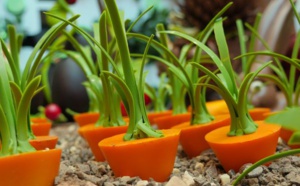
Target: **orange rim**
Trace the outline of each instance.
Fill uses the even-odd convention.
[[[61,155],[61,149],[54,149],[50,150],[46,150],[27,153],[14,155],[0,158],[0,185],[3,186],[53,186],[55,177],[58,175]]]
[[[194,125],[190,125],[190,122],[186,122],[173,127],[172,128],[181,130],[180,137],[180,144],[181,144],[184,151],[188,156],[190,158],[200,155],[202,151],[203,151],[210,148],[206,140],[205,139],[205,135],[209,132],[213,130],[230,124],[230,116],[228,115],[217,115],[219,116],[215,116],[215,120],[211,122],[204,124]]]
[[[36,138],[31,140],[29,140],[30,144],[37,150],[54,149],[55,149],[58,139],[58,137],[56,136],[36,136]]]
[[[151,112],[147,113],[147,114],[150,124],[154,124],[154,119],[160,117],[171,115],[172,115],[172,110],[166,110],[168,111],[156,112]]]
[[[95,112],[88,112],[86,113],[82,113],[74,115],[74,119],[77,124],[78,122],[79,127],[80,127],[90,124],[96,123],[99,118],[100,114]]]
[[[46,118],[36,117],[37,118],[32,118],[30,119],[32,123],[42,123],[49,122]]]
[[[109,137],[119,134],[124,133],[127,131],[128,125],[115,127],[97,127],[93,124],[91,124],[80,128],[79,128],[78,132],[82,134],[84,138],[88,143],[90,148],[91,148],[92,152],[95,157],[96,161],[105,161],[105,159],[101,151],[98,146],[98,143],[102,140]]]
[[[129,117],[123,117],[123,120],[128,123],[129,123]]]
[[[222,98],[221,100],[217,100],[211,101],[206,102],[206,104],[208,111],[211,115],[218,115],[229,114],[229,111],[226,103]],[[191,106],[189,106],[188,109],[189,112],[191,112]]]
[[[158,129],[169,129],[176,125],[177,125],[181,123],[189,121],[191,116],[191,113],[186,113],[182,114],[172,115],[160,117],[154,119],[154,125],[156,125]]]
[[[98,144],[114,173],[116,177],[127,176],[132,176],[130,177],[138,176],[142,179],[147,180],[151,178],[159,182],[163,182],[168,179],[173,169],[179,141],[179,137],[180,131],[175,129],[170,129],[168,130],[162,130],[164,137],[160,138],[146,138],[137,140],[127,141],[123,141],[124,134],[117,135],[103,140]]]
[[[230,126],[222,127],[211,132],[206,135],[205,138],[221,163],[224,169],[228,172],[231,168],[237,172],[243,164],[248,163],[253,163],[267,156],[271,155],[275,153],[279,135],[280,129],[281,127],[278,125],[266,123],[263,121],[256,121],[258,128],[256,132],[251,134],[240,136],[236,136],[228,137],[227,134],[229,131]]]
[[[264,120],[268,115],[270,112],[271,114],[271,109],[269,108],[262,108],[256,107],[258,108],[249,109],[249,113],[251,117],[254,121]]]
[[[49,135],[52,124],[49,122],[40,122],[38,123],[32,123],[31,125],[32,131],[35,136],[44,136]]]

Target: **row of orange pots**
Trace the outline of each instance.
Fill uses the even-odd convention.
[[[31,125],[32,131],[35,136],[35,139],[30,140],[30,144],[37,150],[52,149],[54,149],[57,143],[58,139],[58,137],[56,136],[49,136],[50,131],[52,124],[52,123],[45,118],[31,118]]]
[[[33,134],[37,136],[45,136],[49,135],[52,124],[52,123],[45,118],[31,118],[31,126]]]
[[[172,165],[165,174],[161,173],[154,176],[149,167],[145,163],[149,161],[142,157],[152,156],[152,161],[158,161],[158,156],[160,160],[163,155],[162,149],[168,146],[167,145],[159,146],[159,150],[152,149],[152,154],[146,150],[139,150],[143,147],[148,148],[145,143],[148,141],[154,143],[152,140],[158,140],[160,138],[155,138],[136,140],[138,142],[127,142],[123,141],[122,137],[127,130],[127,126],[106,128],[100,127],[95,127],[93,123],[89,119],[90,125],[84,127],[80,127],[79,131],[89,144],[94,154],[97,161],[108,161],[116,176],[139,176],[143,179],[148,179],[151,177],[158,181],[163,181],[167,180],[173,168],[173,164],[169,163]],[[199,155],[204,150],[210,148],[214,149],[219,146],[219,141],[210,136],[215,136],[212,131],[217,131],[222,129],[222,131],[229,131],[230,118],[223,106],[220,110],[222,114],[216,115],[216,120],[208,124],[191,126],[189,124],[190,116],[189,112],[180,116],[172,115],[170,111],[167,111],[165,116],[150,118],[154,123],[164,118],[169,125],[167,128],[171,128],[173,135],[177,132],[179,141],[176,142],[176,137],[174,137],[173,145],[181,143],[183,149],[190,158]],[[262,132],[270,135],[268,140],[269,148],[264,148],[259,140],[251,144],[260,144],[260,148],[265,149],[257,156],[252,156],[256,158],[244,158],[245,162],[244,163],[257,161],[268,154],[272,154],[276,151],[277,139],[279,135],[280,127],[275,127],[278,131],[271,131],[268,133]],[[253,120],[263,120],[266,115],[264,114],[270,112],[270,109],[253,109],[249,112]],[[242,165],[241,162],[235,161],[237,164],[233,165],[231,160],[220,160],[225,170],[233,169],[236,170]],[[230,145],[223,149],[234,154],[238,154],[237,151],[241,151],[237,145]],[[259,121],[258,123],[260,128],[267,130],[264,123]],[[128,161],[130,167],[135,167],[135,169],[130,171],[128,167],[123,164]],[[250,135],[246,135],[250,141],[257,137],[250,138],[257,135]],[[157,170],[157,162],[150,162],[150,164],[156,164],[156,172]],[[256,149],[256,145],[252,145],[251,150]],[[177,126],[170,125],[174,120]],[[235,146],[239,149],[229,150],[232,146],[233,149]],[[227,151],[227,157],[234,157],[234,155],[229,155]],[[169,157],[174,164],[175,159],[175,155],[173,159]],[[148,167],[147,171],[140,166]],[[167,134],[169,130],[162,130]],[[222,135],[227,137],[227,132]],[[237,136],[233,138],[240,140]],[[225,162],[230,162],[228,166]],[[249,147],[250,150],[250,145],[243,145]],[[242,144],[246,141],[242,141],[240,143]],[[177,119],[169,119],[173,117]],[[116,136],[110,138],[108,136]],[[135,161],[131,163],[129,160]],[[160,125],[157,125],[160,130]],[[131,150],[124,150],[129,148]],[[167,168],[160,168],[163,170]],[[262,135],[264,139],[266,137]],[[176,151],[172,151],[176,154]],[[149,173],[147,177],[147,172]]]

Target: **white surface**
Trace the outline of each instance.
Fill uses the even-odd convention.
[[[40,11],[46,11],[50,9],[53,5],[54,1],[29,0],[28,0],[24,0],[26,3],[26,8],[24,14],[22,18],[22,26],[28,35],[34,35],[38,34],[41,30],[41,20]],[[136,18],[140,11],[145,9],[152,5],[153,5],[159,9],[164,8],[172,8],[173,0],[138,0],[140,1],[134,0],[116,0],[117,3],[120,10],[123,10],[125,15],[125,19],[132,19]],[[82,16],[78,20],[78,25],[86,27],[91,27],[92,23],[99,18],[100,13],[98,5],[97,0],[79,0],[74,4],[69,6],[76,14],[80,14]],[[5,4],[7,0],[0,0],[0,19],[3,19],[4,17],[13,18],[5,9]]]

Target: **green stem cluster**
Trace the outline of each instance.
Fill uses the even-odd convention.
[[[217,66],[219,70],[218,74],[215,74],[203,66],[194,62],[190,63],[203,72],[216,83],[217,86],[209,84],[204,83],[200,83],[199,86],[205,86],[213,89],[220,93],[223,98],[226,102],[229,109],[230,114],[231,118],[231,126],[228,135],[232,136],[236,135],[240,135],[252,133],[256,131],[256,125],[253,121],[249,114],[247,106],[247,92],[249,88],[250,84],[260,71],[267,65],[270,63],[267,63],[255,72],[247,74],[243,80],[239,88],[237,86],[235,80],[234,72],[231,63],[228,49],[222,25],[222,19],[217,19],[214,25],[214,32],[220,54],[220,58],[210,49],[203,43],[192,37],[175,31],[168,31],[165,33],[173,34],[184,38],[188,40],[192,43],[199,47],[208,54]]]
[[[116,40],[119,50],[120,58],[122,63],[122,67],[124,78],[125,83],[128,88],[128,93],[130,93],[133,98],[132,103],[128,103],[124,105],[132,104],[131,111],[127,106],[129,113],[130,120],[129,127],[125,136],[124,135],[124,140],[128,140],[147,136],[154,137],[159,137],[163,135],[159,132],[153,130],[151,127],[147,117],[146,112],[143,95],[143,90],[141,86],[138,88],[137,84],[132,67],[131,58],[126,35],[123,23],[121,21],[117,6],[115,1],[105,0],[105,3],[112,22],[112,26],[115,34]]]
[[[159,39],[160,42],[154,41],[151,43],[152,47],[160,53],[162,57],[148,55],[149,58],[159,61],[165,64],[168,68],[168,73],[169,83],[172,88],[172,93],[171,97],[173,109],[173,114],[186,112],[185,97],[187,92],[190,99],[192,110],[192,116],[190,121],[191,125],[204,124],[214,120],[214,118],[208,111],[206,104],[205,94],[206,88],[196,85],[204,79],[199,78],[199,70],[194,66],[189,64],[194,61],[201,61],[202,57],[202,48],[197,47],[195,51],[194,56],[191,60],[187,59],[188,53],[192,48],[192,44],[187,45],[183,47],[179,56],[180,57],[175,56],[168,46],[168,41],[169,39],[167,34],[171,32],[165,31],[165,30],[162,24],[158,24],[156,28],[158,33]],[[206,42],[210,36],[212,32],[212,28],[215,20],[223,14],[233,3],[228,3],[211,21],[207,26],[197,37],[197,41]],[[144,41],[148,41],[148,37],[138,34],[128,33],[127,35]]]
[[[43,89],[38,87],[42,78],[36,75],[37,69],[41,61],[43,55],[47,48],[58,34],[68,25],[65,23],[61,23],[54,26],[46,32],[36,45],[26,63],[25,70],[21,72],[19,62],[19,53],[21,48],[22,36],[17,34],[13,26],[9,26],[8,28],[11,50],[9,51],[4,41],[0,38],[0,51],[4,53],[6,59],[0,54],[0,89],[1,93],[0,100],[0,134],[2,147],[0,152],[0,156],[5,156],[20,153],[35,151],[35,149],[29,144],[29,139],[35,138],[32,132],[30,122],[30,103],[34,95],[35,95]],[[74,16],[69,20],[72,21],[78,17]]]
[[[175,76],[174,76],[172,72],[169,71],[168,74],[169,83],[172,88],[171,98],[172,106],[172,111],[173,115],[184,113],[188,112],[187,111],[186,105],[185,94],[184,86],[180,80]],[[168,43],[169,38],[168,38],[166,34],[162,33],[159,32],[165,30],[163,24],[158,24],[156,27],[157,30],[159,34],[159,38],[160,42],[164,47],[168,49],[169,48]],[[169,55],[165,54],[165,59],[170,62],[174,65],[177,66],[176,62],[173,62],[172,58]]]
[[[160,76],[160,82],[157,90],[147,84],[145,84],[145,93],[150,97],[152,105],[153,105],[153,112],[162,112],[167,110],[166,105],[166,99],[169,94],[171,94],[172,90],[171,86],[166,82],[166,79],[167,75],[164,71]]]

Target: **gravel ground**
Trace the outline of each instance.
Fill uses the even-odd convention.
[[[180,146],[178,147],[178,151],[173,171],[168,181],[163,183],[156,182],[153,180],[142,180],[138,177],[115,177],[109,166],[106,162],[96,162],[91,151],[83,138],[78,135],[76,122],[65,124],[57,125],[51,129],[51,135],[56,135],[60,138],[57,147],[63,149],[61,160],[59,175],[55,178],[55,186],[125,186],[129,185],[144,186],[159,186],[163,185],[170,186],[210,186],[229,185],[248,165],[244,165],[239,172],[235,173],[234,171],[225,172],[212,151],[208,150],[204,152],[200,155],[194,158],[190,159],[185,155]],[[268,167],[262,165],[249,173],[247,177],[240,182],[240,185],[247,185],[256,186],[260,185],[273,186],[300,186],[300,157],[296,156],[289,156],[272,162]],[[289,149],[279,138],[277,150],[281,151]]]

